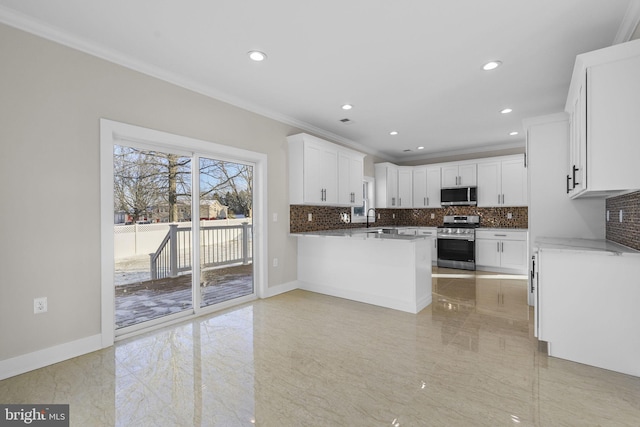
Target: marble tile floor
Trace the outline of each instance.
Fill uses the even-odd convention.
[[[526,304],[526,281],[522,278],[489,273],[434,269],[434,303],[416,315],[299,290],[258,301],[119,342],[113,347],[18,376],[0,382],[0,403],[70,403],[71,425],[86,426],[510,426],[638,426],[640,418],[640,378],[549,357],[540,351],[532,332],[532,311]]]

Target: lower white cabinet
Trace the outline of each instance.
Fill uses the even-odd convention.
[[[538,239],[537,275],[536,321],[537,339],[548,342],[548,355],[640,377],[640,335],[637,330],[640,323],[640,310],[636,309],[640,297],[640,287],[637,282],[640,275],[640,252],[614,245],[607,241],[583,239]]]
[[[519,274],[527,274],[528,268],[528,261],[527,254],[528,248],[527,235],[527,231],[507,231],[485,230],[478,230],[476,233],[476,268],[486,267]]]
[[[433,244],[431,253],[432,259],[432,264],[435,265],[437,264],[437,227],[418,227],[416,233],[418,235],[420,235],[432,237]]]
[[[435,265],[437,264],[437,227],[402,227],[397,229],[399,234],[408,235],[427,236],[432,238],[431,256],[432,264]]]

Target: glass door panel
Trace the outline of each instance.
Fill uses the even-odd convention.
[[[191,174],[191,157],[153,150],[147,150],[128,146],[114,145],[114,240],[115,316],[116,330],[193,309],[191,262],[192,255]]]
[[[254,290],[253,273],[253,166],[215,159],[201,157],[199,163],[200,272],[200,306],[204,307],[252,294]]]

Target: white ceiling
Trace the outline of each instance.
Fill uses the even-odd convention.
[[[639,0],[396,0],[326,0],[313,2],[301,0],[0,0],[0,22],[6,23],[186,87],[394,161],[405,161],[450,154],[476,152],[524,145],[521,119],[563,111],[575,55],[629,40],[640,15]],[[265,52],[269,59],[258,64],[249,60],[246,53],[254,48]],[[504,65],[488,73],[480,68],[486,61],[500,59]],[[340,108],[345,102],[355,105],[349,112]],[[499,114],[505,106],[514,109],[511,114]],[[344,117],[352,121],[347,125],[339,121]],[[396,137],[388,134],[393,130],[400,132]]]

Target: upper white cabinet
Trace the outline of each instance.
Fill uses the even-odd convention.
[[[440,208],[441,173],[439,166],[422,166],[413,168],[413,206],[416,208]]]
[[[376,196],[375,200],[376,208],[398,208],[398,166],[391,163],[379,163],[374,165],[375,171],[375,186]]]
[[[528,201],[527,190],[527,171],[524,164],[524,155],[516,155],[492,159],[491,161],[479,162],[477,166],[478,206],[482,207],[527,206]]]
[[[351,151],[339,150],[338,155],[338,205],[344,205],[361,206],[363,202],[363,155]]]
[[[441,188],[461,187],[477,186],[477,167],[476,163],[460,163],[458,164],[449,164],[441,166]]]
[[[398,169],[398,202],[397,207],[402,208],[413,208],[413,167],[404,167],[400,166]]]
[[[577,56],[565,110],[570,116],[570,160],[566,180],[567,191],[571,197],[588,196],[606,196],[629,190],[640,189],[640,175],[637,171],[640,148],[638,137],[640,133],[640,51],[640,39]]]
[[[289,145],[289,192],[290,204],[335,205],[356,205],[362,201],[363,164],[364,154],[334,144],[307,134],[297,134],[287,138]]]

